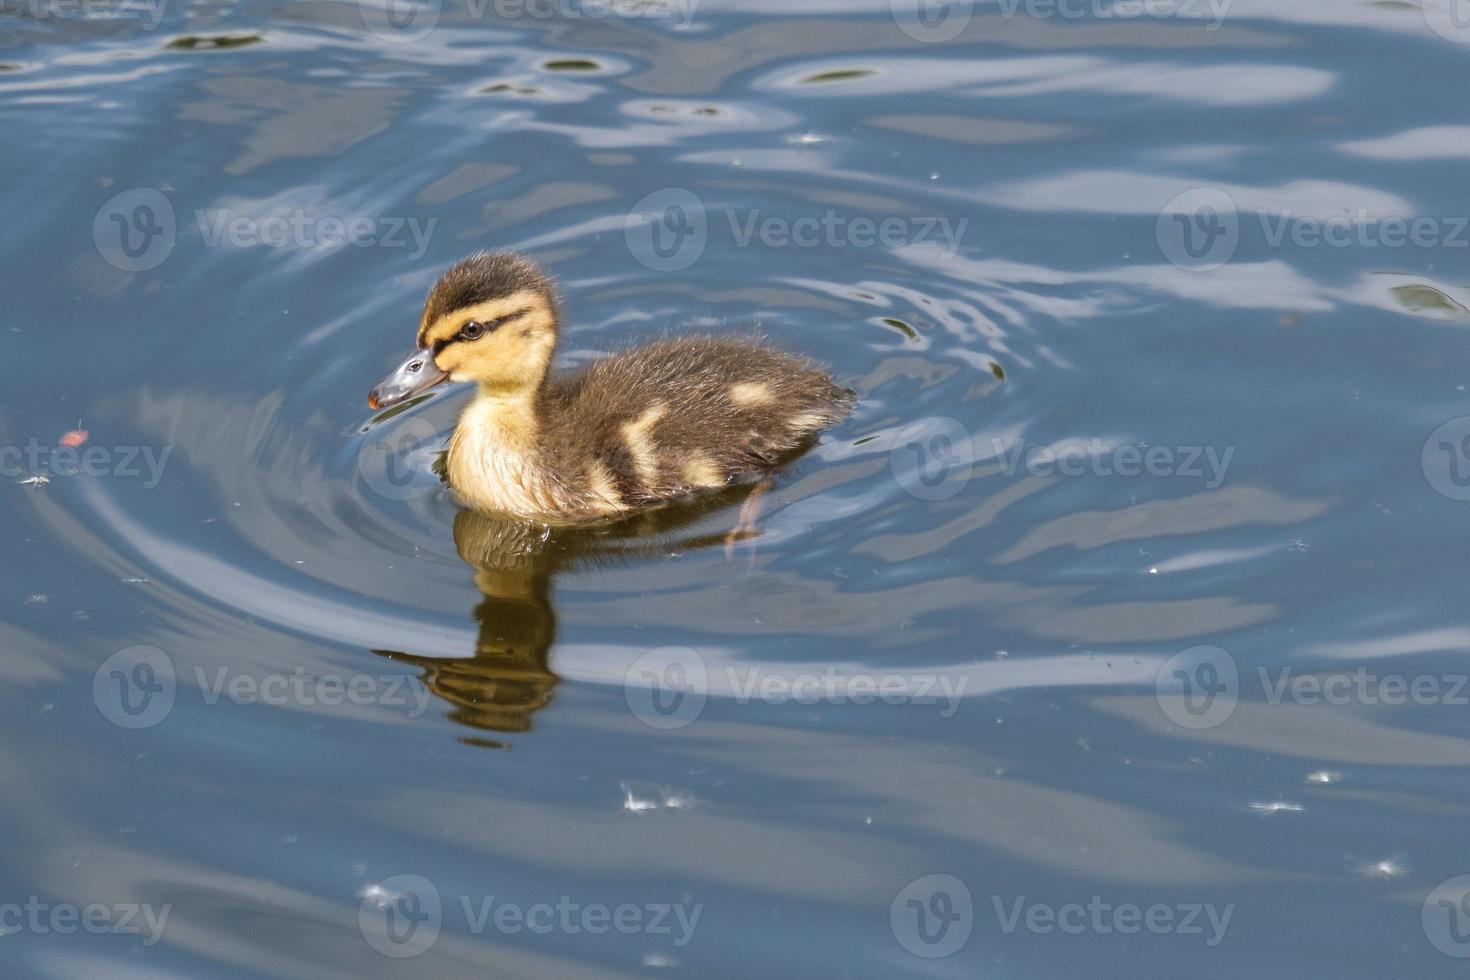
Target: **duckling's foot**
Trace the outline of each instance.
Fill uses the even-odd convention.
[[[750,565],[754,565],[755,547],[753,540],[760,534],[756,524],[762,509],[762,497],[773,487],[773,480],[767,476],[755,485],[742,503],[736,525],[726,536],[724,549],[727,562],[733,559],[735,546],[738,542],[750,540]]]

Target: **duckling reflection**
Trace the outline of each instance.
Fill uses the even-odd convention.
[[[474,571],[474,581],[485,598],[472,611],[479,630],[473,657],[439,658],[379,649],[373,653],[422,668],[421,680],[429,690],[453,706],[446,716],[468,727],[502,733],[531,731],[533,714],[550,703],[559,678],[549,665],[549,652],[556,638],[556,618],[552,596],[556,575],[579,568],[606,567],[657,555],[725,545],[728,537],[714,526],[702,533],[696,524],[760,488],[743,487],[710,497],[642,513],[625,520],[604,525],[551,527],[469,510],[458,512],[453,529],[458,554]],[[504,744],[491,739],[467,738],[468,742],[501,748]]]

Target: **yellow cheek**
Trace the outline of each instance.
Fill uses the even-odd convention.
[[[434,357],[435,366],[442,371],[452,375],[461,363],[458,351],[450,347]]]
[[[444,350],[436,360],[438,367],[451,375],[451,379],[457,382],[478,379],[488,371],[492,372],[503,357],[498,357],[494,349],[495,345],[493,338],[487,337],[478,341],[457,343]]]

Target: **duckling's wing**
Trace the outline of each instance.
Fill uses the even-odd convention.
[[[604,496],[610,491],[624,507],[677,496],[696,489],[724,486],[774,466],[851,411],[853,395],[811,362],[752,340],[696,336],[665,339],[611,356],[556,385],[549,394],[545,420],[553,427],[546,439],[561,446],[564,459],[581,461]]]

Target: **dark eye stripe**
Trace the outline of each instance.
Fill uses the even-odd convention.
[[[524,308],[488,321],[479,321],[484,328],[484,332],[481,336],[486,336],[505,324],[524,317],[531,312],[531,308]],[[433,355],[437,357],[439,353],[452,343],[467,340],[459,333],[447,339],[436,341],[433,347]]]

